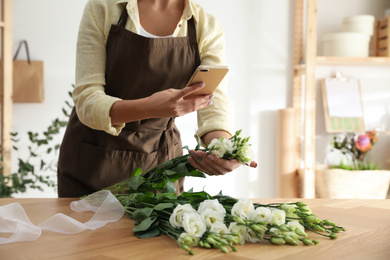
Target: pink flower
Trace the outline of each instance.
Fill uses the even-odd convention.
[[[366,135],[359,135],[356,141],[355,142],[356,147],[359,151],[364,152],[366,152],[373,148],[372,147],[370,136]]]

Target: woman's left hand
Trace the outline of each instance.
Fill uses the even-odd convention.
[[[224,175],[227,173],[231,172],[240,166],[242,164],[237,160],[228,160],[217,157],[213,155],[209,155],[203,151],[199,151],[191,150],[190,153],[191,157],[188,158],[189,163],[194,167],[199,170],[209,175]],[[249,166],[255,168],[257,165],[257,163],[253,161]]]

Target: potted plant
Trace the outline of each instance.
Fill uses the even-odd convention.
[[[17,158],[18,162],[17,170],[9,175],[4,175],[2,164],[3,158],[1,148],[0,151],[0,198],[11,197],[15,194],[20,193],[24,193],[30,189],[36,189],[42,191],[44,186],[55,188],[56,184],[52,175],[44,174],[46,172],[56,172],[56,162],[50,162],[45,159],[55,156],[56,158],[60,144],[55,142],[54,136],[60,133],[60,130],[66,126],[69,116],[69,110],[73,107],[68,101],[64,101],[68,107],[62,108],[62,112],[65,116],[66,120],[61,120],[58,118],[54,119],[47,129],[41,133],[29,131],[27,134],[28,136],[29,144],[25,147],[20,148],[16,145],[19,141],[19,133],[12,133],[13,149],[16,151],[23,150],[22,155]],[[71,92],[67,93],[71,96]]]
[[[383,170],[378,166],[368,160],[365,160],[366,154],[371,151],[378,140],[381,132],[378,130],[372,130],[361,134],[350,132],[342,136],[334,136],[330,143],[331,147],[331,152],[337,152],[341,157],[337,164],[323,165],[316,166],[316,192],[318,197],[335,198],[356,198],[379,199],[385,199],[389,188],[390,180],[390,170]]]

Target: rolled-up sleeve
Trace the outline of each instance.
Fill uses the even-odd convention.
[[[225,42],[224,29],[213,16],[206,13],[202,10],[198,12],[198,30],[197,32],[200,57],[202,65],[226,65]],[[198,111],[198,129],[196,134],[200,137],[209,132],[217,130],[222,130],[231,133],[231,105],[227,93],[227,75],[225,78],[214,92],[213,104],[203,109]]]
[[[106,28],[105,11],[104,5],[93,4],[89,1],[86,5],[80,24],[77,43],[76,64],[76,85],[73,94],[73,98],[77,114],[82,123],[93,129],[104,131],[112,135],[118,135],[125,124],[113,126],[109,115],[112,105],[120,99],[105,94],[104,88],[105,84],[106,44]]]

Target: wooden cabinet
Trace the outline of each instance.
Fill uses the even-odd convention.
[[[315,141],[316,131],[315,127],[316,123],[316,81],[315,70],[317,65],[324,65],[373,66],[390,66],[390,57],[331,57],[317,56],[317,0],[294,0],[294,64],[292,106],[295,109],[297,118],[295,128],[297,134],[298,146],[296,149],[297,159],[296,167],[301,180],[301,185],[300,189],[302,198],[315,198]]]
[[[12,0],[1,0],[1,19],[0,23],[1,35],[1,61],[0,80],[1,78],[0,87],[1,119],[1,150],[3,159],[2,166],[4,175],[9,175],[11,172],[11,159],[12,143],[11,139],[12,123],[12,72],[13,67],[12,46]]]

